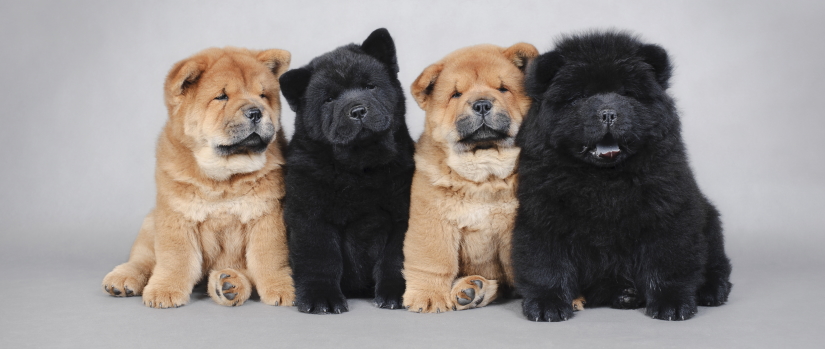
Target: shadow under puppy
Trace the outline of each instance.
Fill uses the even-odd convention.
[[[514,140],[532,101],[523,89],[524,68],[528,60],[539,54],[533,45],[519,43],[507,48],[490,45],[481,45],[460,49],[426,68],[411,86],[411,92],[420,107],[426,112],[425,129],[416,147],[416,170],[412,185],[410,224],[404,247],[404,275],[408,281],[403,305],[414,312],[441,312],[486,306],[513,283],[510,255],[512,227],[516,209],[516,162],[519,152]]]
[[[526,81],[529,93],[536,99],[516,143],[522,147],[519,166],[520,181],[518,195],[520,203],[513,239],[514,266],[517,286],[524,298],[523,311],[528,319],[538,321],[562,321],[572,316],[571,298],[581,292],[591,305],[609,305],[616,308],[646,307],[646,314],[658,319],[681,320],[692,318],[699,305],[717,306],[726,302],[731,286],[729,279],[731,265],[724,251],[719,213],[700,191],[688,163],[675,104],[667,92],[672,69],[666,51],[657,45],[646,44],[623,32],[605,31],[563,37],[554,50],[535,59],[528,69]]]
[[[255,51],[237,48],[213,49],[205,50],[174,65],[165,82],[165,97],[169,118],[158,140],[156,173],[157,195],[156,207],[145,219],[131,251],[129,261],[116,267],[103,280],[103,290],[114,296],[143,296],[144,305],[157,308],[177,307],[188,303],[194,284],[208,273],[208,293],[218,304],[241,305],[248,299],[254,285],[263,303],[275,305],[292,305],[294,294],[288,261],[286,234],[281,203],[284,193],[282,149],[285,141],[280,125],[280,102],[278,76],[288,69],[291,54],[282,50]]]
[[[296,290],[296,305],[300,311],[310,313],[340,313],[348,310],[346,297],[373,297],[376,307],[394,309],[400,308],[405,285],[401,270],[403,261],[402,248],[409,217],[410,184],[414,168],[413,156],[414,144],[406,127],[403,90],[397,77],[398,70],[394,43],[387,30],[382,28],[375,31],[360,45],[352,44],[341,47],[314,59],[306,66],[286,72],[280,79],[284,94],[291,108],[296,112],[295,133],[289,144],[287,159],[288,168],[285,216],[289,234],[290,258]]]

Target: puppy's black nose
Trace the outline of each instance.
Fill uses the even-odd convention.
[[[599,112],[599,116],[600,116],[603,123],[608,124],[613,124],[613,123],[617,117],[617,113],[615,110],[611,109],[604,109],[600,111]]]
[[[360,105],[359,105],[357,106],[356,106],[350,110],[350,117],[354,119],[361,119],[366,116],[367,112],[367,110],[364,106]]]
[[[258,123],[262,117],[262,113],[259,108],[255,108],[254,107],[244,111],[244,115],[254,123]]]
[[[488,114],[492,108],[492,102],[488,100],[479,100],[475,102],[474,102],[472,106],[472,107],[476,114],[481,115],[479,116],[484,116]]]

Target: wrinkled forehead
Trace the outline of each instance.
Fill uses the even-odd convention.
[[[492,88],[496,88],[518,84],[523,77],[521,72],[513,63],[508,60],[498,51],[493,54],[480,54],[476,57],[467,57],[463,59],[451,61],[446,64],[438,80],[438,89],[455,89],[459,91],[465,91],[471,89],[476,86],[484,86]]]
[[[270,89],[277,86],[277,81],[272,73],[263,64],[252,57],[240,54],[232,55],[227,54],[221,57],[210,65],[201,78],[202,84],[217,88],[236,89],[244,88],[256,90],[261,89]]]

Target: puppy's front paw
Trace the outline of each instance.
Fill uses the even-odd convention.
[[[408,288],[403,297],[403,303],[405,308],[412,312],[425,313],[440,313],[455,309],[456,307],[454,303],[450,298],[450,292],[446,291],[442,293],[435,291],[425,291],[409,290]]]
[[[377,308],[392,309],[402,309],[402,299],[405,289],[404,280],[397,282],[382,282],[376,285],[375,296],[373,303]]]
[[[227,268],[219,271],[211,271],[207,286],[209,295],[216,303],[227,306],[237,306],[241,305],[250,297],[252,287],[250,282],[245,275],[231,268]]]
[[[573,308],[572,301],[562,299],[554,296],[540,298],[534,297],[525,297],[523,301],[523,312],[527,319],[532,321],[551,322],[556,322],[568,320],[573,316]]]
[[[697,293],[697,300],[699,305],[706,306],[718,306],[723,304],[728,301],[728,296],[733,285],[725,278],[717,277],[709,280],[701,287]]]
[[[692,297],[687,297],[684,299],[667,299],[663,297],[658,297],[648,300],[646,308],[646,314],[656,319],[666,320],[671,321],[671,320],[678,321],[690,319],[696,314],[697,310],[696,300]]]
[[[104,291],[113,296],[122,297],[128,297],[141,295],[144,288],[147,282],[149,275],[143,273],[137,268],[132,267],[127,264],[124,264],[117,267],[105,276],[102,284]]]
[[[265,283],[257,285],[257,290],[263,303],[276,306],[292,306],[295,301],[295,290],[292,284],[291,277],[290,279],[278,283],[274,282]]]
[[[454,284],[451,293],[451,299],[455,299],[455,310],[463,310],[473,308],[482,307],[490,303],[495,298],[498,287],[497,281],[493,280],[489,280],[483,277],[475,275],[476,276],[469,276],[458,279]]]
[[[144,305],[155,308],[172,308],[179,307],[188,303],[190,296],[190,292],[166,286],[160,286],[150,283],[143,291],[143,301]]]
[[[340,290],[331,286],[317,286],[315,287],[296,291],[296,297],[295,306],[302,312],[316,314],[340,314],[348,311],[348,307],[346,299]]]

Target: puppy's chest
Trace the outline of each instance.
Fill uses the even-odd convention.
[[[222,198],[218,195],[213,196],[206,194],[195,194],[189,199],[178,197],[170,198],[170,203],[174,210],[180,213],[185,217],[190,220],[202,223],[208,219],[217,219],[222,220],[235,219],[245,224],[275,209],[276,200],[269,196],[262,195],[262,193],[254,192],[248,194],[227,198]]]
[[[470,198],[459,195],[448,196],[444,206],[445,218],[453,223],[465,235],[478,233],[482,235],[496,235],[507,232],[512,228],[517,206],[517,201],[512,191],[503,191],[487,196]]]

